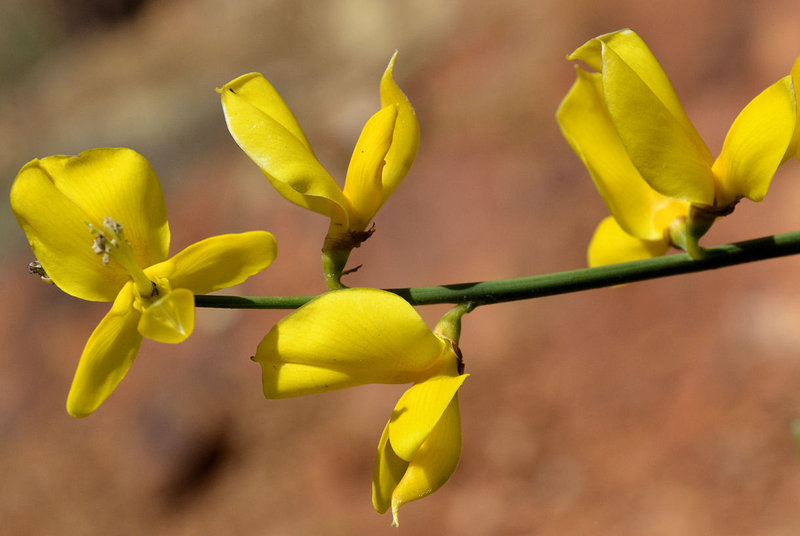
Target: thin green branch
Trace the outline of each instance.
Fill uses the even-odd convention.
[[[425,287],[386,289],[401,296],[414,305],[473,302],[480,305],[543,297],[617,285],[650,279],[703,271],[800,253],[800,230],[706,249],[707,256],[701,260],[692,260],[686,253],[612,265],[510,279]],[[295,309],[316,296],[285,296],[251,297],[204,295],[195,297],[197,307],[266,309]]]

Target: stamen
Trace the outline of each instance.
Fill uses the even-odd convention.
[[[97,234],[92,245],[92,250],[97,254],[101,254],[106,253],[107,249],[106,238],[101,234]]]
[[[109,217],[105,217],[103,221],[103,225],[110,231],[115,235],[122,236],[123,227],[120,223],[116,221]]]
[[[92,245],[92,250],[97,254],[102,256],[102,261],[104,265],[109,265],[109,247],[108,242],[103,234],[97,234],[94,241]],[[113,246],[113,240],[112,243]]]
[[[49,277],[39,261],[35,260],[28,264],[28,270],[30,274],[34,275],[38,275],[44,282],[48,283],[52,283],[52,279]]]
[[[123,226],[115,220],[109,217],[104,217],[103,222],[106,232],[97,230],[92,224],[87,223],[91,233],[96,234],[92,247],[95,254],[102,255],[102,263],[107,266],[112,258],[130,275],[133,280],[137,290],[141,296],[151,297],[158,294],[157,286],[144,273],[142,269],[138,264],[128,241],[123,234]]]

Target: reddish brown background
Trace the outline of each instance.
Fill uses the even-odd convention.
[[[459,470],[439,493],[403,508],[399,532],[369,504],[372,459],[381,428],[403,388],[376,386],[287,401],[263,400],[258,367],[248,360],[260,339],[283,312],[199,310],[196,333],[178,347],[145,342],[131,373],[101,409],[85,421],[68,418],[63,404],[81,348],[108,305],[80,302],[25,274],[30,252],[5,203],[0,208],[3,247],[0,290],[0,533],[12,535],[197,535],[407,534],[676,535],[749,534],[780,536],[800,533],[800,460],[790,427],[800,416],[800,288],[795,257],[720,271],[480,309],[465,319],[462,345],[470,378],[461,391],[464,449]],[[606,210],[580,163],[560,137],[553,113],[574,78],[565,54],[597,34],[628,26],[639,32],[660,59],[699,130],[715,154],[736,112],[760,90],[787,73],[800,48],[800,14],[795,1],[497,1],[244,1],[72,2],[2,0],[0,9],[0,169],[6,192],[17,170],[31,158],[101,146],[130,146],[148,156],[164,182],[173,238],[173,252],[206,235],[265,228],[277,235],[281,253],[272,268],[231,292],[246,294],[305,294],[323,291],[318,252],[327,222],[283,201],[228,136],[214,88],[247,71],[262,71],[283,93],[328,169],[341,178],[360,127],[377,106],[377,82],[391,54],[400,49],[395,75],[415,105],[422,125],[422,146],[410,176],[377,217],[377,233],[353,258],[365,267],[348,284],[387,287],[462,282],[567,270],[583,266],[586,242]],[[708,245],[799,228],[800,165],[793,161],[781,169],[764,204],[744,203],[710,233]],[[432,306],[421,311],[431,325],[445,309]]]

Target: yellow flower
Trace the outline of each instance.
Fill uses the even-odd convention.
[[[223,110],[230,133],[241,148],[260,168],[270,182],[283,197],[300,206],[329,217],[331,222],[324,248],[326,252],[339,251],[338,256],[326,270],[326,277],[334,277],[337,284],[350,250],[372,234],[367,228],[378,210],[402,181],[414,160],[419,144],[419,127],[413,107],[392,77],[396,52],[380,81],[381,109],[367,121],[357,142],[347,172],[343,190],[318,161],[297,121],[274,87],[259,73],[245,74],[224,85],[220,90]]]
[[[591,39],[567,58],[581,60],[598,72],[588,72],[576,66],[577,80],[559,107],[557,118],[565,138],[587,167],[613,218],[600,223],[590,246],[589,260],[592,265],[663,255],[672,244],[682,247],[695,256],[702,254],[697,242],[717,217],[730,213],[742,197],[759,202],[765,196],[774,173],[791,147],[797,116],[797,104],[791,75],[783,78],[763,91],[742,110],[728,132],[719,156],[715,160],[684,111],[670,82],[647,46],[634,32],[626,29]]]
[[[443,374],[413,385],[402,395],[381,435],[374,464],[372,492],[373,506],[381,514],[391,508],[394,526],[398,526],[398,511],[403,504],[426,497],[444,485],[455,470],[461,454],[461,439],[460,416],[457,391],[467,375],[457,375],[455,365],[450,375]]]
[[[461,374],[461,361],[452,336],[446,325],[432,332],[409,304],[397,295],[376,289],[355,288],[327,292],[279,321],[260,343],[254,359],[261,364],[264,394],[268,398],[280,398],[324,392],[371,383],[413,383],[397,404],[379,442],[373,477],[373,505],[381,514],[391,507],[395,525],[399,507],[405,503],[427,496],[445,483],[457,465],[461,448],[460,417],[456,392],[468,375]]]
[[[380,82],[381,109],[368,120],[357,143],[349,165],[343,191],[317,160],[302,130],[286,104],[271,84],[259,73],[244,74],[220,88],[223,109],[228,127],[235,141],[260,168],[279,193],[295,204],[330,217],[341,233],[364,231],[377,211],[401,182],[413,162],[419,143],[419,127],[414,110],[407,98],[394,81],[392,75],[396,53],[394,54]]]
[[[170,238],[166,210],[159,180],[147,160],[131,149],[90,149],[76,157],[54,156],[28,162],[14,180],[10,195],[11,207],[47,277],[64,292],[85,300],[113,302],[111,309],[91,335],[83,351],[67,401],[67,411],[74,417],[88,416],[107,398],[126,374],[138,352],[143,336],[160,342],[175,343],[183,341],[191,334],[194,324],[194,294],[203,294],[240,283],[268,266],[276,256],[275,237],[263,231],[216,236],[196,243],[167,259]]]

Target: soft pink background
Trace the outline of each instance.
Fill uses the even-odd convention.
[[[673,535],[748,534],[779,536],[800,533],[800,460],[790,427],[800,416],[800,288],[795,257],[725,270],[479,309],[465,318],[462,345],[470,378],[461,391],[464,449],[460,467],[445,487],[427,499],[403,507],[399,531],[371,509],[370,480],[375,446],[402,386],[372,386],[287,401],[267,401],[261,396],[259,367],[247,359],[282,311],[198,310],[196,334],[178,347],[146,341],[129,375],[101,409],[85,421],[68,418],[63,405],[81,348],[108,306],[73,299],[25,274],[31,253],[5,202],[0,208],[2,247],[0,295],[0,533],[12,535],[196,535],[408,534]],[[348,284],[384,287],[442,284],[543,273],[583,267],[587,240],[606,210],[583,167],[560,136],[553,113],[574,78],[566,54],[595,35],[628,26],[644,37],[670,76],[689,114],[715,154],[733,117],[756,93],[787,73],[800,49],[800,14],[795,1],[496,1],[157,1],[119,17],[101,16],[100,2],[0,0],[0,170],[6,192],[17,170],[31,158],[104,146],[129,146],[149,157],[164,183],[174,251],[215,233],[270,229],[280,241],[280,257],[270,269],[230,293],[249,294],[312,294],[323,290],[318,256],[327,221],[283,201],[228,136],[214,88],[247,71],[261,71],[276,85],[294,111],[325,166],[341,178],[362,123],[377,109],[377,82],[393,50],[400,49],[395,76],[415,104],[422,127],[421,151],[406,181],[378,215],[376,234],[352,258],[365,266]],[[705,239],[708,245],[799,228],[800,167],[795,160],[780,170],[765,203],[743,203]],[[446,308],[421,308],[431,326]]]

